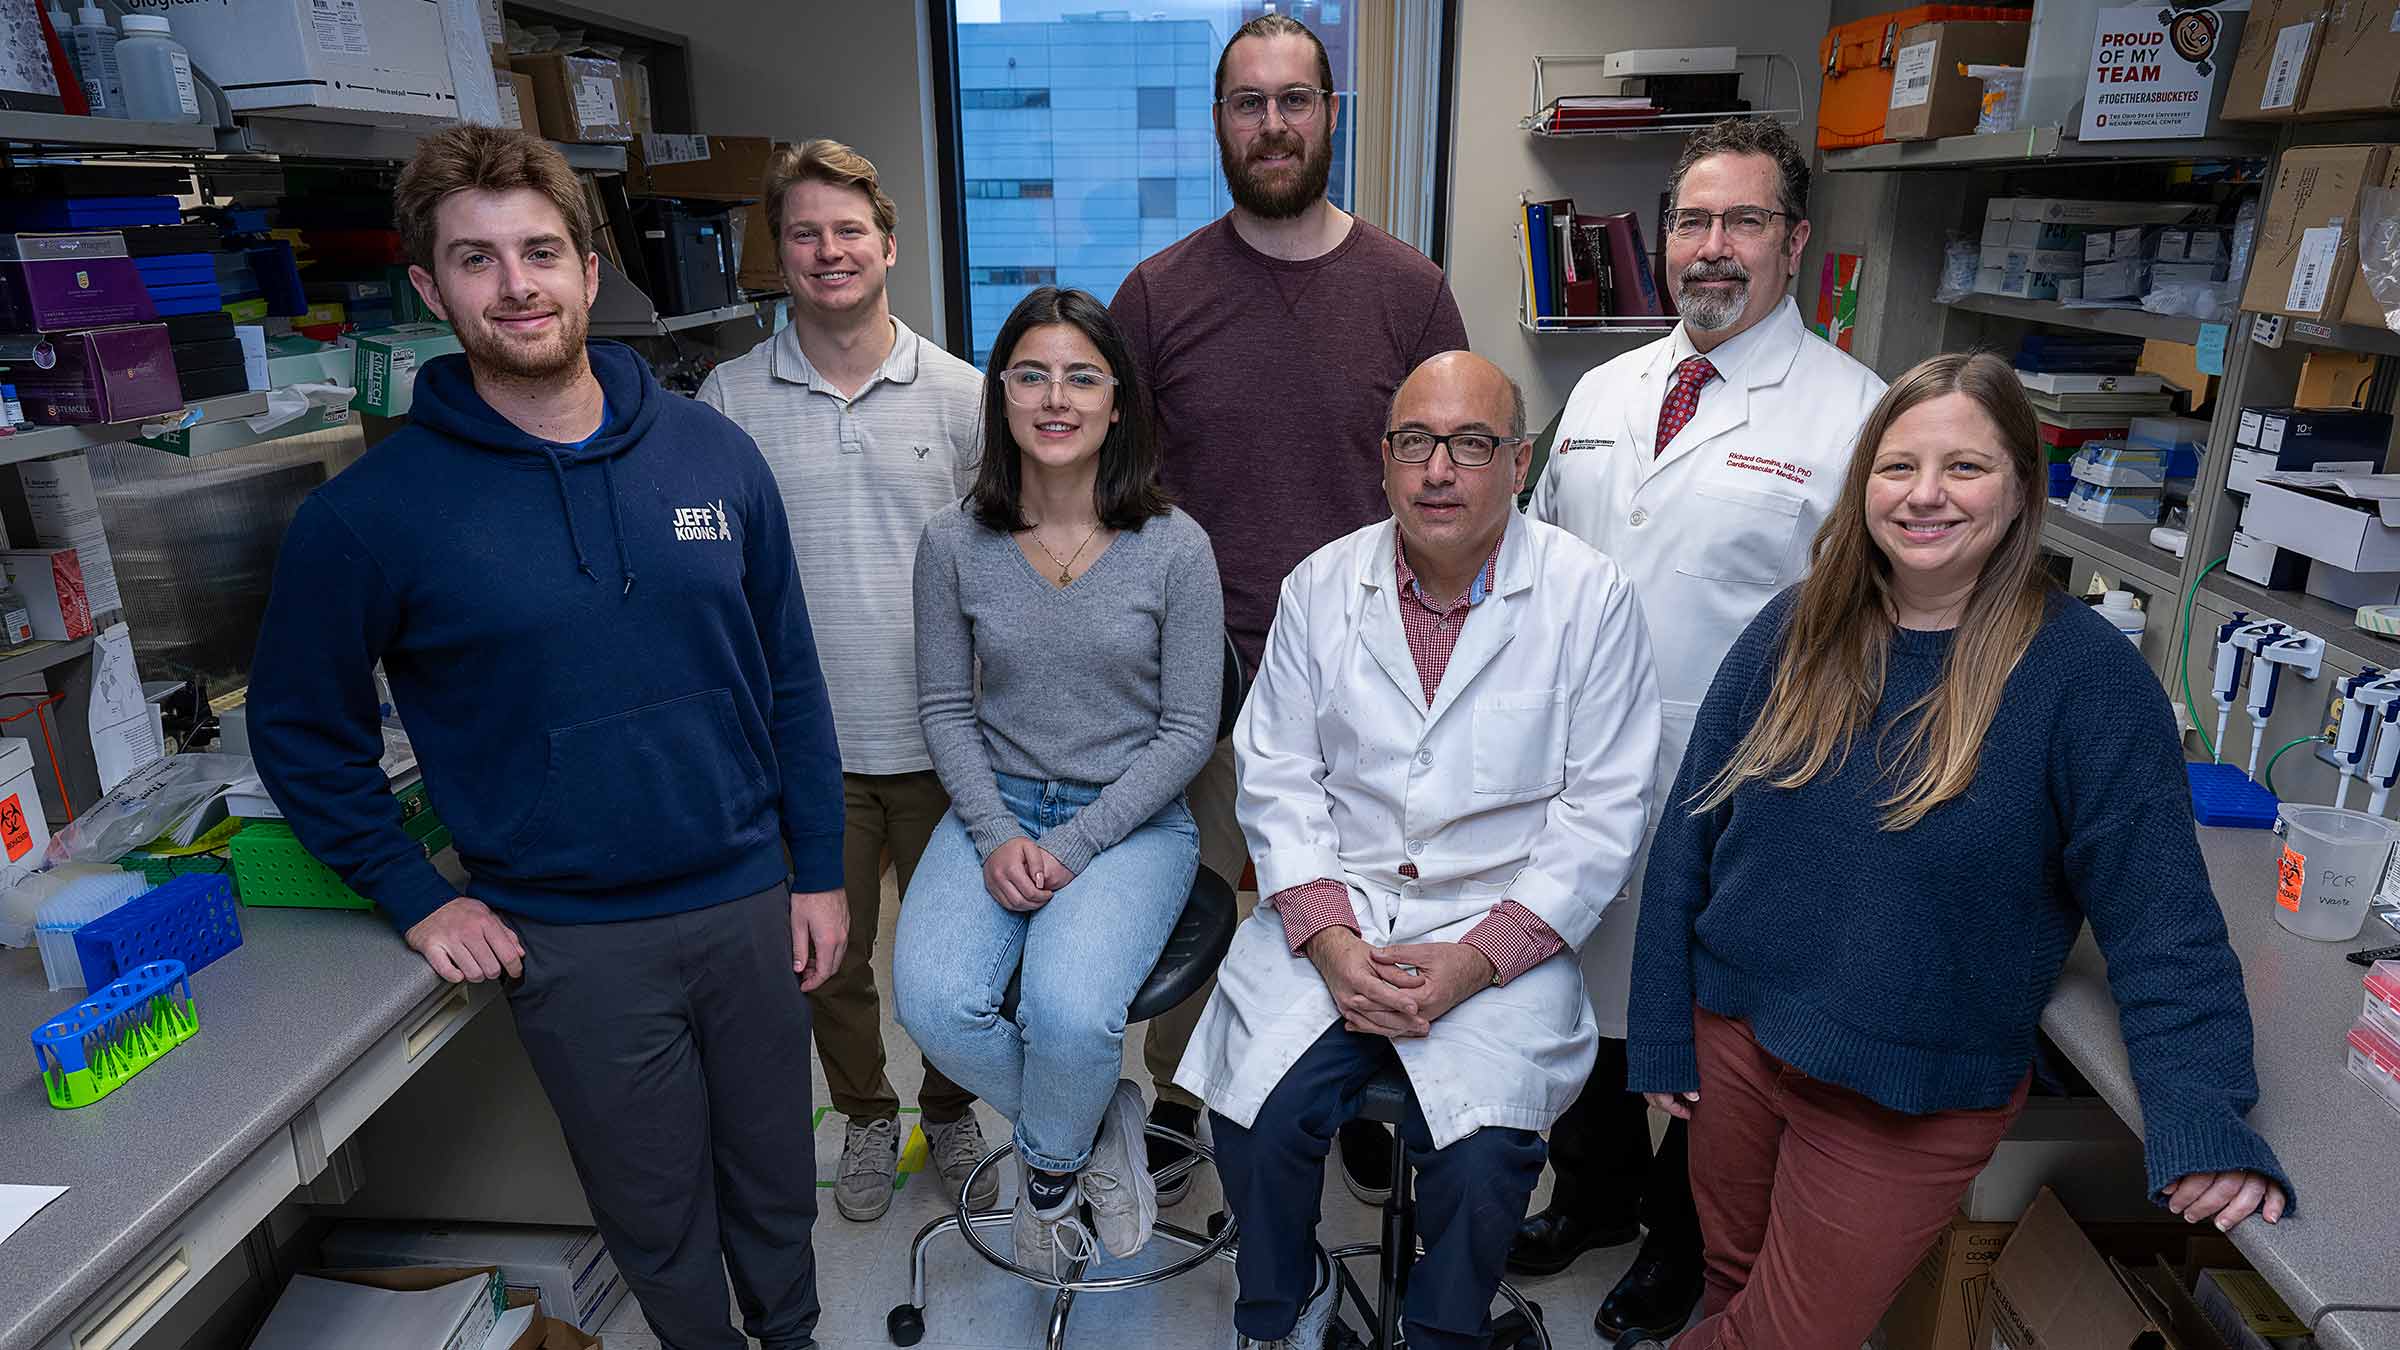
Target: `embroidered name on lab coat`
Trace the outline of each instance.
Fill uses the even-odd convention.
[[[1725,459],[1726,467],[1750,470],[1770,474],[1796,484],[1805,484],[1813,478],[1815,470],[1809,466],[1767,457],[1742,453],[1729,453]]]

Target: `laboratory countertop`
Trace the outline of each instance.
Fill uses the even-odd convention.
[[[23,1350],[38,1343],[127,1265],[437,988],[439,980],[376,913],[243,908],[241,947],[191,977],[201,1031],[98,1103],[66,1112],[48,1106],[26,1037],[35,1028],[87,995],[79,991],[49,992],[37,951],[0,949],[0,1031],[16,1039],[0,1082],[0,1181],[71,1187],[0,1247],[0,1350]]]
[[[2316,1326],[2315,1335],[2319,1350],[2400,1350],[2400,1311],[2374,1311],[2346,1310],[2332,1313]]]
[[[2260,1101],[2248,1119],[2279,1156],[2299,1193],[2300,1212],[2275,1226],[2246,1221],[2232,1232],[2237,1245],[2303,1319],[2314,1323],[2332,1307],[2400,1308],[2400,1275],[2392,1256],[2400,1250],[2400,1116],[2346,1072],[2346,1034],[2361,1010],[2363,969],[2344,959],[2349,951],[2399,940],[2380,923],[2350,943],[2317,942],[2289,934],[2272,918],[2272,885],[2279,844],[2267,830],[2201,829],[2199,842],[2241,966],[2253,1020]],[[2137,1133],[2141,1117],[2104,961],[2087,931],[2072,953],[2042,1020],[2042,1027]]]

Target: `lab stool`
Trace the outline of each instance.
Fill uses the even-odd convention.
[[[1407,1146],[1395,1138],[1390,1191],[1382,1206],[1381,1241],[1339,1247],[1330,1253],[1340,1280],[1363,1324],[1371,1330],[1370,1350],[1401,1350],[1400,1320],[1409,1277],[1419,1252]],[[1396,1131],[1408,1113],[1413,1093],[1404,1069],[1394,1064],[1377,1073],[1363,1089],[1358,1119],[1381,1123]],[[1503,1279],[1496,1292],[1524,1319],[1534,1344],[1541,1350],[1551,1350],[1539,1310]],[[1376,1298],[1371,1304],[1362,1286],[1351,1276],[1346,1263],[1369,1257],[1380,1258]]]
[[[895,1346],[914,1346],[925,1336],[926,1254],[933,1240],[947,1232],[958,1232],[973,1252],[998,1269],[1028,1283],[1057,1291],[1049,1319],[1047,1346],[1052,1350],[1062,1349],[1069,1315],[1078,1294],[1124,1291],[1165,1283],[1216,1259],[1231,1260],[1237,1230],[1230,1221],[1212,1236],[1161,1221],[1153,1228],[1156,1236],[1188,1249],[1190,1254],[1163,1266],[1124,1275],[1084,1279],[1089,1261],[1074,1262],[1063,1279],[1016,1264],[977,1230],[1006,1228],[1013,1222],[1013,1207],[970,1212],[965,1198],[979,1177],[1013,1152],[1013,1141],[983,1155],[956,1198],[954,1212],[929,1222],[913,1241],[910,1301],[893,1307],[887,1316],[887,1334]],[[1237,920],[1233,889],[1204,866],[1199,869],[1181,915],[1158,961],[1129,1006],[1127,1023],[1145,1022],[1179,1005],[1207,984],[1228,951]],[[1191,1154],[1156,1175],[1163,1189],[1202,1164],[1214,1165],[1213,1152],[1198,1140],[1151,1123],[1145,1135],[1183,1145]],[[1000,1014],[1014,1020],[1020,991],[1020,979],[1011,979]]]

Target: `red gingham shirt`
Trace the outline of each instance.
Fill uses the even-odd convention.
[[[1469,612],[1487,596],[1500,547],[1497,542],[1469,589],[1445,609],[1437,609],[1422,590],[1395,535],[1395,570],[1404,632],[1426,704],[1431,707]],[[1533,913],[1513,900],[1504,899],[1460,939],[1491,960],[1500,983],[1507,983],[1564,948],[1564,941]],[[1346,885],[1333,879],[1319,879],[1277,893],[1268,900],[1283,916],[1291,951],[1300,956],[1308,941],[1326,928],[1338,926],[1360,931]],[[1402,875],[1414,877],[1414,864],[1403,864]]]

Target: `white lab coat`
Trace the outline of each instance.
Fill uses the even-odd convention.
[[[1805,572],[1814,536],[1841,491],[1858,431],[1886,386],[1871,370],[1805,330],[1789,296],[1768,318],[1709,353],[1722,378],[1703,387],[1695,415],[1661,455],[1652,454],[1658,417],[1676,365],[1692,351],[1682,329],[1586,373],[1569,397],[1546,469],[1527,509],[1532,516],[1570,531],[1614,560],[1634,585],[1648,623],[1661,694],[1663,727],[1652,803],[1663,812],[1683,758],[1694,720],[1725,653],[1766,603]],[[1640,891],[1636,882],[1580,955],[1603,1035],[1623,1038]]]
[[[1625,882],[1644,828],[1659,731],[1656,687],[1645,629],[1631,588],[1615,564],[1563,531],[1512,516],[1486,597],[1472,609],[1430,709],[1402,628],[1394,569],[1395,523],[1389,519],[1333,542],[1302,562],[1284,582],[1261,668],[1233,735],[1239,778],[1239,815],[1264,897],[1323,877],[1345,882],[1363,935],[1376,945],[1458,940],[1502,898],[1515,899],[1573,946],[1587,938]],[[1577,965],[1562,952],[1503,986],[1478,991],[1433,1023],[1430,1036],[1395,1042],[1438,1148],[1486,1125],[1542,1131],[1574,1100],[1595,1059],[1596,1031]],[[1291,953],[1279,912],[1263,903],[1238,931],[1175,1080],[1245,1127],[1295,1061],[1340,1018],[1314,965]]]

